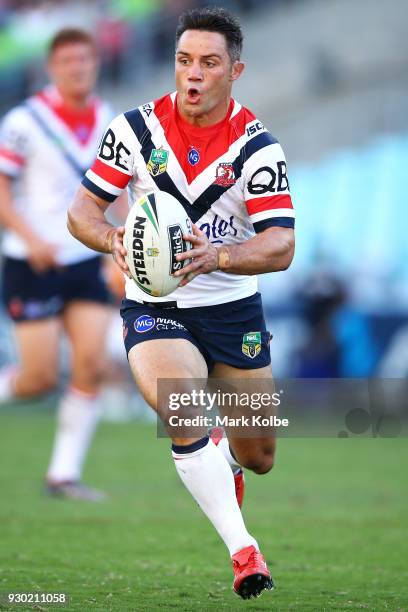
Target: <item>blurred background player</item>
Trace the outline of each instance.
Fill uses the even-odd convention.
[[[46,478],[48,492],[55,495],[98,500],[104,498],[102,493],[85,486],[80,482],[83,463],[99,418],[99,394],[104,365],[106,333],[110,322],[109,297],[102,270],[102,258],[71,237],[66,228],[66,211],[79,179],[94,160],[103,131],[111,116],[110,107],[92,95],[98,71],[98,58],[94,41],[88,33],[76,28],[59,30],[49,45],[47,69],[51,84],[10,111],[3,120],[0,133],[0,222],[4,229],[2,249],[3,254],[2,297],[8,313],[15,325],[15,334],[20,358],[19,365],[5,368],[0,372],[0,402],[41,395],[53,389],[58,381],[59,341],[62,330],[68,336],[71,352],[71,369],[69,385],[60,401],[57,428],[52,455]]]

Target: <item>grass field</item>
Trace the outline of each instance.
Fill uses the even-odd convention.
[[[232,574],[227,551],[180,482],[170,458],[168,440],[157,440],[154,426],[145,424],[102,424],[87,466],[86,481],[109,491],[111,500],[99,505],[53,500],[42,495],[41,484],[49,454],[53,430],[53,416],[48,407],[4,409],[0,415],[1,446],[0,479],[0,591],[66,591],[72,599],[68,610],[175,610],[179,611],[226,610],[405,610],[408,606],[408,515],[407,440],[398,439],[288,439],[280,441],[276,467],[268,476],[248,476],[244,513],[247,525],[260,542],[276,582],[276,590],[250,602],[242,602],[231,590]],[[21,610],[48,610],[47,605],[13,608]]]

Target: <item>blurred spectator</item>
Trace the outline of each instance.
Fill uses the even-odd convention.
[[[113,84],[126,83],[132,73],[132,82],[143,83],[150,75],[153,65],[168,59],[168,52],[174,47],[174,31],[178,16],[186,8],[217,3],[210,0],[204,2],[199,0],[89,0],[85,3],[78,0],[9,0],[0,7],[0,109],[8,107],[40,85],[39,79],[42,74],[42,55],[51,37],[62,27],[84,27],[94,34],[101,48],[102,60],[102,77]],[[229,0],[224,6],[233,10],[254,10],[265,3],[260,0]],[[17,84],[9,86],[14,79]],[[17,70],[19,77],[13,77]]]
[[[97,38],[97,42],[101,52],[101,57],[103,69],[103,76],[112,83],[117,85],[124,77],[123,71],[126,54],[126,50],[130,47],[132,34],[130,26],[124,21],[110,15],[101,18],[98,25]]]
[[[306,344],[300,354],[299,377],[321,378],[326,377],[333,378],[339,376],[340,349],[332,322],[333,315],[344,300],[345,296],[342,284],[326,270],[320,269],[315,272],[313,276],[306,280],[303,289],[300,293],[299,297],[304,306],[304,316],[310,327],[310,335]]]

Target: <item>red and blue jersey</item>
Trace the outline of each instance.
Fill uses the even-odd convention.
[[[97,159],[83,180],[83,185],[97,196],[111,202],[127,187],[131,204],[148,191],[161,190],[170,193],[180,201],[191,219],[215,245],[241,243],[271,226],[294,228],[294,212],[290,194],[285,158],[280,144],[251,112],[232,99],[225,119],[218,124],[207,127],[196,127],[184,121],[177,111],[176,92],[115,117],[101,142]],[[186,286],[178,289],[165,299],[177,299],[179,307],[204,306],[227,302],[252,295],[257,289],[256,276],[230,275],[218,270],[209,274],[199,276]],[[127,298],[143,300],[145,294],[130,280],[127,284]]]

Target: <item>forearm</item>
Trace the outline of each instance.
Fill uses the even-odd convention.
[[[11,179],[4,175],[0,175],[0,225],[16,233],[27,243],[34,239],[35,235],[18,212],[16,210],[13,203],[13,198],[11,190]]]
[[[225,272],[233,274],[252,275],[284,270],[288,268],[293,258],[294,252],[294,231],[288,228],[272,227],[241,244],[224,246],[218,248],[218,268]]]
[[[68,221],[67,225],[70,232],[75,238],[93,250],[104,253],[110,253],[112,246],[112,239],[116,228],[107,221],[105,215],[105,211],[107,204],[89,194],[87,190],[81,187],[76,196],[68,211]]]

